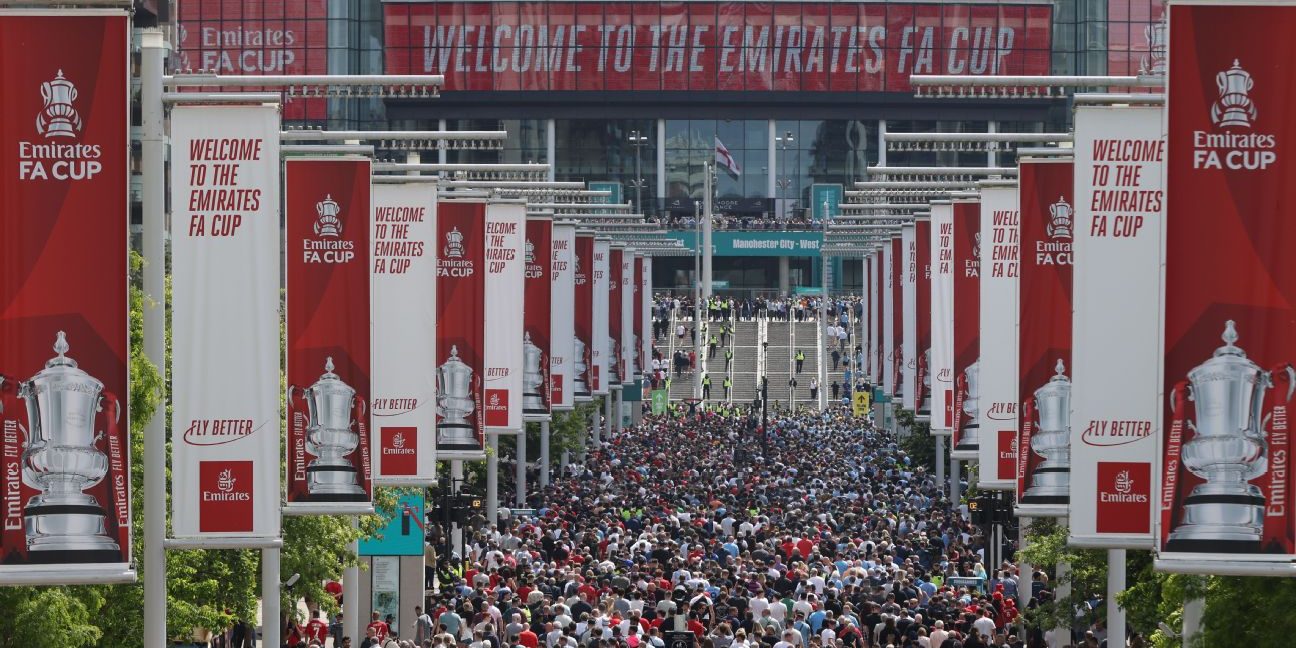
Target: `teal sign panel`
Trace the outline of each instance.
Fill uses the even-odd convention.
[[[770,257],[791,256],[818,257],[822,240],[822,233],[815,231],[714,231],[712,237],[713,256],[763,256]],[[683,246],[690,249],[697,249],[696,243],[697,233],[681,229],[668,232],[667,237],[680,241]]]
[[[593,181],[588,183],[589,190],[606,191],[611,191],[610,197],[591,197],[590,203],[609,204],[622,204],[622,183],[615,181]]]
[[[359,544],[359,555],[364,556],[420,556],[424,554],[425,531],[424,526],[424,499],[422,495],[403,495],[398,500],[396,510],[389,523],[379,532],[379,536],[362,538]]]

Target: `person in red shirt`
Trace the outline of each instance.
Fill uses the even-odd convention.
[[[518,643],[528,648],[538,648],[538,636],[527,626],[518,636]]]
[[[322,612],[316,611],[316,617],[307,622],[303,628],[303,633],[308,642],[319,642],[320,646],[324,644],[325,639],[328,635],[328,624],[321,618]]]
[[[390,628],[385,622],[381,620],[379,611],[372,612],[372,618],[371,623],[366,627],[374,630],[375,636],[380,642],[385,641],[390,632]]]

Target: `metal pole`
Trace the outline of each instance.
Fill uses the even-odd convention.
[[[949,487],[950,499],[953,504],[957,505],[960,499],[960,461],[956,459],[951,458],[950,464],[949,483]]]
[[[601,445],[601,411],[600,413],[601,406],[597,405],[592,413],[591,418],[591,427],[594,445],[597,447]],[[605,401],[609,396],[603,396]]]
[[[1071,594],[1070,573],[1070,564],[1066,562],[1058,562],[1055,569],[1056,582],[1054,586],[1056,595],[1054,601],[1063,602],[1070,598]],[[1070,623],[1058,627],[1055,632],[1053,648],[1058,648],[1071,644],[1071,632]],[[1070,522],[1067,518],[1059,518],[1059,525],[1066,528]]]
[[[821,253],[821,280],[822,288],[818,307],[819,331],[818,339],[819,345],[817,363],[817,380],[819,387],[817,397],[817,405],[822,412],[827,408],[827,375],[826,362],[827,340],[827,304],[830,293],[830,258],[825,254]],[[829,201],[825,200],[823,204],[823,213],[821,219],[821,223],[824,240],[827,240],[829,213]]]
[[[703,300],[709,303],[712,293],[712,240],[713,196],[714,186],[713,175],[715,168],[713,163],[705,163],[704,183],[703,224],[702,256]]]
[[[619,393],[619,390],[611,390],[608,396],[604,398],[606,427],[608,431],[608,435],[610,438],[615,427],[613,421],[613,408],[614,400]]]
[[[637,213],[643,213],[641,194],[642,186],[643,182],[641,168],[641,147],[642,145],[641,136],[638,131],[631,131],[636,153],[635,158],[635,179],[636,199],[635,203]]]
[[[1117,595],[1126,589],[1126,549],[1108,549],[1108,570],[1106,603],[1107,613],[1108,646],[1124,648],[1125,644],[1126,624],[1125,610],[1117,603]]]
[[[550,421],[542,421],[540,424],[540,458],[539,487],[542,490],[548,487],[550,480]]]
[[[494,433],[487,433],[487,440],[488,444],[486,462],[486,518],[488,524],[495,524],[498,520],[498,508],[499,500],[498,489],[499,467],[499,435]]]
[[[1018,585],[1017,590],[1018,594],[1017,601],[1019,610],[1025,610],[1033,593],[1032,581],[1033,567],[1027,562],[1019,557],[1018,566]],[[1027,537],[1031,523],[1031,518],[1024,517],[1019,520],[1018,556],[1022,555],[1021,551],[1027,548]]]
[[[701,369],[704,358],[705,342],[703,338],[702,321],[702,283],[701,262],[703,241],[702,232],[703,219],[700,201],[695,201],[695,253],[694,276],[694,350],[696,361],[693,378],[693,398],[698,399],[702,398],[702,373]]]
[[[143,293],[155,305],[144,309],[145,353],[164,376],[166,371],[164,346],[165,192],[165,161],[166,153],[165,110],[162,100],[167,45],[160,29],[144,29],[140,33],[142,226],[143,255],[146,262],[143,273]],[[144,648],[163,648],[166,643],[167,603],[165,539],[166,533],[166,436],[164,411],[160,408],[145,427],[144,506]],[[161,386],[163,403],[167,402],[164,381]]]
[[[261,640],[263,646],[280,646],[282,642],[281,633],[281,601],[280,586],[281,558],[280,549],[267,548],[262,550],[261,578],[262,582],[262,627]]]
[[[343,613],[344,635],[353,637],[353,640],[361,634],[364,626],[360,617],[360,577],[361,571],[358,564],[347,568],[343,571]],[[358,541],[353,541],[348,548],[351,552],[358,556]],[[359,530],[359,517],[352,517],[351,523],[353,528]],[[280,644],[263,643],[264,648],[274,648]]]

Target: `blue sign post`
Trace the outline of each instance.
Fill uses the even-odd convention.
[[[404,495],[399,498],[396,509],[390,521],[379,533],[378,537],[367,537],[360,540],[358,553],[362,556],[422,556],[424,552],[425,535],[424,522],[424,499],[422,495]]]

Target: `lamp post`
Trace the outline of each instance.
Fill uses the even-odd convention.
[[[635,190],[636,194],[635,198],[636,210],[640,213],[644,213],[642,206],[641,193],[644,183],[641,172],[641,148],[646,145],[649,139],[647,135],[643,134],[637,130],[632,130],[629,135],[629,140],[635,148],[635,176],[631,183]]]
[[[781,136],[776,136],[775,140],[780,149],[780,158],[779,165],[783,170],[785,174],[787,174],[786,155],[788,148],[792,146],[795,142],[792,131],[788,130]],[[792,185],[792,179],[790,175],[784,175],[775,181],[779,189],[779,198],[786,206],[786,190]]]
[[[818,310],[818,315],[820,331],[819,337],[820,343],[818,359],[818,374],[819,390],[817,395],[819,411],[824,411],[827,407],[827,387],[826,352],[828,344],[827,337],[827,302],[829,298],[829,279],[830,263],[828,255],[821,249],[821,282],[822,286]],[[827,241],[828,225],[830,214],[830,201],[824,200],[821,221],[821,226],[823,234],[823,240]]]

